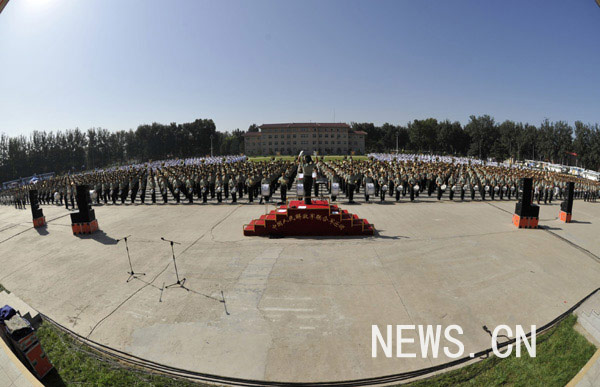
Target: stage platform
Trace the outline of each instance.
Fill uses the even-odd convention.
[[[299,200],[294,200],[285,205],[282,205],[257,219],[253,220],[243,227],[244,236],[344,236],[373,235],[375,228],[367,220],[338,207],[338,204],[331,204],[326,200],[314,200],[308,205]]]
[[[481,326],[544,325],[599,286],[600,262],[592,255],[600,255],[600,203],[575,202],[572,224],[559,221],[559,203],[541,206],[539,229],[517,229],[512,223],[515,201],[460,203],[421,197],[420,202],[392,204],[366,203],[349,204],[344,200],[334,203],[377,226],[373,237],[342,237],[295,236],[278,239],[244,237],[241,226],[265,211],[264,205],[113,205],[94,207],[102,230],[90,235],[73,237],[68,213],[63,207],[43,206],[48,227],[33,229],[30,211],[0,206],[0,283],[29,305],[83,336],[147,359],[198,372],[252,379],[290,382],[343,380],[380,376],[418,369],[450,361],[445,356],[407,359],[371,357],[371,326],[391,324],[458,324],[465,330],[461,338],[467,354],[490,347],[490,337]],[[175,247],[178,269],[189,290],[163,287],[176,281],[170,247],[161,237],[183,243]],[[130,274],[124,245],[116,240],[130,234],[129,247],[134,269],[147,275],[126,283]],[[405,351],[417,350],[408,343]]]

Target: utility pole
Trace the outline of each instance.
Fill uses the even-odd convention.
[[[210,137],[211,145],[210,144],[211,153],[211,157],[213,157],[213,137],[214,137],[211,133]]]
[[[398,142],[399,134],[397,131],[396,136],[396,154],[398,154]]]

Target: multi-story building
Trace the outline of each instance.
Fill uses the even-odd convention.
[[[294,155],[303,150],[307,153],[317,152],[321,155],[334,155],[365,154],[365,139],[366,133],[362,131],[353,131],[349,125],[344,123],[282,123],[280,124],[264,124],[259,127],[260,132],[248,132],[244,134],[245,154],[249,156],[262,155]]]

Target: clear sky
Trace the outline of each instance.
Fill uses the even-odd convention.
[[[0,16],[0,131],[11,135],[26,134],[34,130],[102,127],[112,130],[135,128],[142,123],[188,122],[198,118],[212,118],[220,131],[246,128],[253,123],[324,121],[335,121],[405,124],[411,119],[431,117],[467,122],[470,115],[489,114],[499,120],[510,119],[538,124],[542,119],[593,122],[600,122],[600,9],[594,0],[541,0],[463,1],[457,0],[327,1],[123,0],[11,0]]]

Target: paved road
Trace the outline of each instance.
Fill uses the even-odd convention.
[[[558,203],[542,207],[540,224],[548,230],[518,230],[510,223],[514,201],[461,203],[422,198],[420,203],[378,204],[340,204],[345,208],[374,223],[379,234],[369,238],[297,238],[271,239],[242,237],[242,225],[264,213],[264,205],[148,205],[100,206],[96,210],[102,232],[90,237],[73,237],[65,208],[44,207],[49,226],[45,231],[32,230],[30,212],[0,206],[0,282],[30,305],[84,336],[146,358],[187,369],[230,376],[285,381],[317,381],[362,378],[407,371],[446,362],[448,358],[371,358],[371,326],[391,324],[460,324],[464,330],[465,354],[490,347],[490,337],[481,327],[503,324],[541,325],[547,323],[600,285],[600,239],[600,204],[575,202],[574,224],[558,222]],[[162,287],[175,281],[170,248],[160,237],[182,242],[176,248],[179,269],[189,289]],[[115,240],[132,233],[129,245],[135,270],[147,275],[126,283],[128,267],[124,245]],[[410,352],[418,352],[415,345],[404,348]]]

